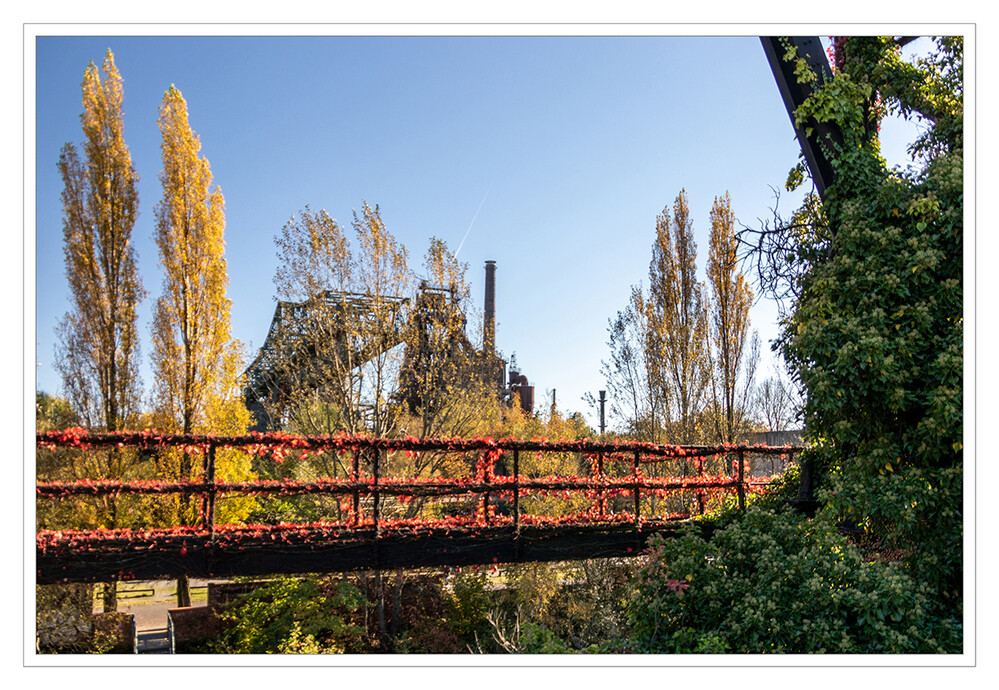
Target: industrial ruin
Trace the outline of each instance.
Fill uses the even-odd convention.
[[[278,301],[263,345],[245,373],[244,400],[252,416],[251,430],[264,432],[282,430],[282,410],[294,391],[317,390],[328,384],[331,367],[322,365],[335,358],[340,367],[359,368],[386,351],[404,344],[397,397],[413,413],[418,412],[422,390],[477,378],[493,385],[500,399],[533,415],[534,390],[523,373],[511,369],[507,375],[507,361],[496,352],[496,261],[485,261],[483,348],[476,349],[466,333],[467,321],[453,286],[434,286],[421,283],[414,297],[368,295],[327,290],[301,302]]]

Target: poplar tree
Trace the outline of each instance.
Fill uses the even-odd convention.
[[[250,418],[243,405],[239,383],[239,345],[231,340],[230,311],[231,303],[226,294],[228,281],[224,247],[224,200],[221,190],[213,185],[209,163],[200,153],[200,141],[189,125],[186,103],[180,91],[171,85],[164,96],[158,121],[162,136],[162,199],[156,208],[156,241],[164,274],[162,295],[157,299],[152,326],[154,385],[157,425],[162,430],[185,434],[206,433],[237,434],[245,432]],[[177,452],[161,454],[162,472],[174,479],[191,479],[196,469],[189,454]],[[195,518],[193,502],[187,501],[179,505],[181,523],[188,524]],[[190,606],[186,577],[178,581],[178,606]],[[216,465],[222,472],[227,461],[217,456]]]
[[[749,312],[753,299],[753,293],[738,265],[737,246],[734,231],[735,221],[729,194],[716,198],[710,214],[711,228],[707,272],[711,295],[710,312],[711,319],[709,337],[712,360],[712,397],[715,432],[719,440],[730,443],[734,442],[747,409],[759,351],[758,337],[754,331],[751,335]]]
[[[136,256],[130,240],[138,209],[137,178],[123,135],[122,80],[109,49],[103,65],[104,80],[93,62],[87,67],[82,85],[84,112],[80,115],[85,138],[82,161],[75,146],[68,142],[62,149],[58,166],[65,186],[62,194],[65,265],[71,293],[71,308],[58,328],[60,345],[55,364],[61,375],[68,398],[85,426],[97,430],[120,430],[129,416],[137,412],[140,386],[137,371],[138,341],[136,333],[136,305],[145,294],[136,270]]]
[[[70,289],[70,309],[59,324],[55,364],[72,407],[80,422],[92,431],[122,430],[137,413],[141,384],[137,373],[138,341],[136,331],[136,306],[144,295],[130,239],[138,211],[137,176],[123,134],[123,80],[108,49],[101,72],[92,62],[86,68],[82,85],[82,126],[85,138],[81,157],[73,143],[64,145],[57,164],[64,184],[62,195],[65,266]],[[123,478],[137,458],[134,452],[111,450],[86,454],[85,461],[90,478]],[[96,527],[121,527],[117,498],[105,497],[94,502]],[[115,586],[105,586],[104,611],[117,610]]]
[[[646,302],[648,311],[648,337],[646,347],[652,355],[649,360],[654,363],[649,385],[662,391],[658,397],[671,400],[676,420],[675,443],[693,443],[698,437],[697,418],[702,409],[709,379],[709,362],[706,344],[707,320],[702,285],[696,275],[696,249],[685,189],[680,191],[674,203],[671,216],[668,207],[657,217],[656,236],[649,273],[650,285]]]

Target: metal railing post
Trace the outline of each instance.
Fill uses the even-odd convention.
[[[599,452],[597,456],[597,479],[601,482],[601,486],[598,490],[597,506],[598,508],[598,518],[603,519],[605,515],[605,507],[604,490],[602,486],[604,475],[603,452]]]
[[[519,508],[520,469],[519,464],[519,449],[514,449],[514,459],[513,463],[514,483],[513,506],[513,515],[515,531],[519,533],[520,525],[519,519],[520,515]]]
[[[737,492],[738,498],[738,506],[740,510],[745,509],[744,458],[744,450],[740,449],[738,452],[738,468],[737,472],[738,480]]]
[[[374,447],[373,460],[373,486],[372,493],[373,499],[372,504],[372,510],[374,526],[376,537],[379,533],[379,493],[378,488],[381,452],[377,447]]]
[[[698,505],[698,515],[704,515],[706,499],[703,489],[699,489],[696,494],[696,497]],[[704,465],[704,456],[698,456],[697,465],[698,476],[700,480],[705,476]]]
[[[355,487],[352,498],[352,522],[355,527],[359,526],[360,522],[360,493],[359,489]],[[360,482],[359,461],[359,449],[355,448],[352,451],[352,481],[356,484]]]
[[[488,452],[486,452],[483,459],[486,461],[481,464],[482,470],[482,475],[481,479],[483,484],[489,485],[490,469],[492,465],[492,461]],[[490,524],[489,513],[489,491],[484,491],[482,495],[482,518],[486,525]]]
[[[636,528],[640,528],[640,503],[639,478],[638,474],[640,451],[635,450],[634,454],[632,475],[635,483],[634,488],[634,516]]]
[[[214,442],[209,442],[203,465],[203,478],[204,492],[202,498],[202,528],[209,532],[209,537],[213,539],[215,532],[215,524],[214,526],[216,493],[215,478],[215,457],[216,447]]]

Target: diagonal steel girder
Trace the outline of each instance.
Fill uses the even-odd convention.
[[[842,134],[837,126],[829,123],[808,122],[807,126],[813,128],[810,136],[805,132],[806,123],[795,124],[795,110],[810,96],[832,78],[832,73],[819,37],[760,37],[762,45],[819,195],[824,201],[827,189],[834,183],[835,175],[831,155],[843,142]],[[810,85],[799,83],[794,73],[794,65],[783,59],[788,43],[797,49],[797,55],[803,58],[818,78],[814,88]]]

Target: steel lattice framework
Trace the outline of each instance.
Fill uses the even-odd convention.
[[[264,344],[246,371],[244,395],[247,407],[256,420],[256,430],[274,429],[276,425],[270,414],[274,404],[296,387],[317,388],[323,385],[323,358],[338,358],[355,366],[361,366],[379,354],[400,344],[404,338],[404,313],[409,299],[392,296],[382,297],[346,292],[325,291],[303,302],[278,301]],[[377,331],[378,337],[350,337],[354,334],[365,336]],[[332,351],[328,346],[331,342],[337,345]],[[359,340],[364,348],[357,347]]]
[[[332,370],[357,369],[384,352],[404,343],[406,347],[401,369],[398,398],[414,410],[419,404],[417,390],[435,385],[444,386],[441,375],[468,379],[473,372],[502,388],[502,361],[494,355],[476,350],[465,333],[466,320],[453,288],[436,287],[422,283],[414,300],[395,296],[377,297],[356,293],[325,291],[303,302],[278,301],[264,344],[245,373],[244,402],[255,419],[254,431],[276,430],[280,423],[271,415],[294,390],[314,390],[325,386]],[[456,362],[460,371],[452,371]]]

